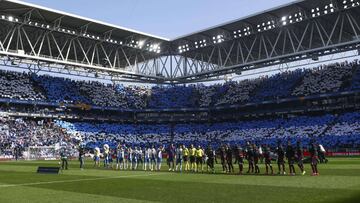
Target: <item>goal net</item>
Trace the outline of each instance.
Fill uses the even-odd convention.
[[[55,160],[58,156],[59,158],[59,148],[55,146],[30,146],[24,153],[23,155],[26,160]]]

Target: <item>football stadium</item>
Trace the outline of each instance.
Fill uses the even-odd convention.
[[[255,202],[325,203],[360,202],[360,0],[296,0],[284,5],[253,13],[234,20],[170,39],[38,5],[16,0],[0,0],[0,202],[52,202]]]

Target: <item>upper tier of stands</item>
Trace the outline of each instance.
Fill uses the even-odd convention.
[[[112,107],[124,109],[143,109],[150,108],[154,109],[187,108],[209,107],[275,100],[283,98],[298,97],[328,93],[353,90],[360,90],[360,67],[357,61],[350,63],[345,62],[326,66],[325,65],[312,69],[298,69],[294,71],[288,71],[269,76],[235,82],[227,82],[223,84],[216,84],[209,86],[202,85],[174,86],[155,86],[151,88],[139,86],[129,86],[105,84],[99,82],[79,81],[48,76],[31,75],[26,73],[20,73],[0,71],[0,98],[8,98],[25,100],[75,104],[80,103],[103,107]]]

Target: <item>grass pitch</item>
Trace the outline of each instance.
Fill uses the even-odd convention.
[[[328,164],[319,165],[320,177],[310,177],[310,164],[306,165],[307,174],[303,176],[283,176],[245,175],[241,176],[221,174],[170,173],[165,171],[166,165],[163,172],[125,171],[119,171],[100,169],[93,169],[91,160],[87,162],[87,168],[83,171],[78,169],[78,161],[71,161],[69,170],[57,175],[47,175],[34,173],[38,166],[58,166],[58,161],[0,162],[0,203],[13,202],[19,203],[24,202],[72,202],[180,202],[184,203],[191,202],[235,202],[270,203],[281,202],[302,203],[325,202],[329,203],[352,202],[360,202],[360,158],[332,158]],[[264,166],[260,169],[264,172]]]

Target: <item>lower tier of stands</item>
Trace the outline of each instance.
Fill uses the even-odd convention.
[[[194,143],[204,145],[218,145],[222,143],[229,143],[233,145],[243,145],[248,141],[254,142],[258,144],[268,144],[274,148],[279,140],[285,143],[289,140],[294,143],[300,139],[305,146],[314,140],[329,148],[345,147],[354,148],[360,146],[360,112],[354,112],[337,115],[307,116],[261,120],[220,123],[204,124],[197,124],[159,125],[125,124],[94,123],[56,121],[55,123],[58,127],[63,128],[71,135],[80,135],[83,142],[90,147],[101,146],[106,143],[114,147],[120,142],[137,145],[143,145],[156,143],[160,144],[177,143],[189,144]]]
[[[289,140],[293,143],[301,141],[305,147],[313,140],[329,149],[350,148],[360,148],[360,112],[347,112],[349,113],[319,115],[315,116],[302,116],[282,118],[264,119],[256,119],[233,122],[211,123],[163,124],[127,124],[95,122],[74,122],[48,119],[44,120],[29,118],[0,117],[0,154],[12,153],[11,150],[16,146],[23,148],[30,146],[52,146],[56,145],[60,146],[65,145],[72,147],[80,143],[84,143],[89,148],[100,147],[107,143],[112,147],[116,147],[120,143],[125,143],[129,145],[133,145],[142,146],[151,144],[160,145],[172,143],[179,143],[188,145],[192,144],[209,145],[219,146],[220,144],[243,145],[248,141],[255,143],[259,145],[267,144],[274,148],[280,140],[284,144]]]

